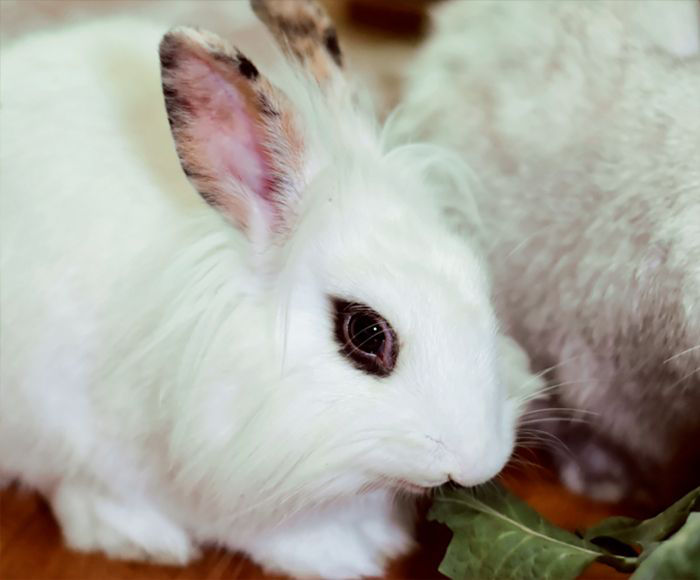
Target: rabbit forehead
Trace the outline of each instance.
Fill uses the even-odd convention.
[[[328,244],[323,248],[322,283],[327,294],[367,304],[385,316],[415,326],[423,314],[436,321],[443,314],[456,317],[452,325],[463,316],[472,321],[477,318],[489,324],[492,316],[488,288],[484,283],[476,261],[466,252],[449,252],[445,247],[431,247],[430,241],[404,243],[383,247],[380,237],[368,236],[354,244],[346,238],[342,243]]]
[[[394,292],[404,295],[408,288],[423,289],[421,299],[431,299],[448,305],[454,303],[463,308],[488,304],[488,285],[484,269],[478,255],[465,241],[454,236],[438,218],[433,208],[408,207],[408,201],[402,208],[382,203],[355,203],[350,207],[342,201],[344,207],[328,216],[314,257],[332,289],[343,295],[371,296],[379,289],[393,297]]]
[[[302,220],[299,239],[308,241],[319,250],[318,260],[329,270],[337,271],[375,268],[381,270],[389,269],[394,276],[400,276],[403,269],[408,274],[437,278],[461,288],[463,292],[477,296],[487,283],[479,254],[465,237],[456,235],[450,227],[444,213],[444,202],[421,173],[408,166],[392,164],[377,156],[362,157],[355,163],[335,164],[315,178],[306,192],[307,218]]]

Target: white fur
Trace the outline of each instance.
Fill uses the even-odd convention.
[[[355,111],[315,108],[317,96],[282,84],[301,110],[310,149],[305,187],[290,240],[271,244],[255,234],[252,243],[200,199],[179,167],[163,106],[157,50],[164,29],[136,21],[114,20],[37,34],[2,50],[2,129],[2,406],[0,418],[0,471],[39,489],[50,498],[69,545],[122,557],[185,563],[204,542],[246,551],[269,569],[302,576],[349,577],[380,574],[385,560],[410,548],[411,508],[399,492],[404,482],[423,487],[440,484],[450,477],[468,486],[496,475],[511,454],[520,386],[536,386],[517,347],[498,336],[485,273],[477,252],[442,224],[443,194],[455,206],[455,167],[431,149],[431,160],[416,161],[427,150],[408,147],[384,152],[378,130]],[[401,341],[398,365],[391,376],[380,381],[357,370],[341,356],[333,340],[328,295],[339,294],[371,305],[392,323]]]

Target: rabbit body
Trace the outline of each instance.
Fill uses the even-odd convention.
[[[541,426],[561,439],[571,452],[559,458],[562,477],[573,489],[604,499],[631,498],[636,488],[663,504],[685,487],[697,485],[697,472],[682,482],[657,474],[679,472],[697,463],[698,406],[700,402],[700,68],[697,3],[452,2],[437,10],[434,33],[410,72],[405,101],[395,124],[403,139],[419,137],[457,148],[481,180],[476,199],[484,223],[483,242],[493,270],[496,306],[508,329],[558,388],[545,406],[577,410],[574,422],[543,421]]]
[[[215,543],[248,553],[267,568],[299,576],[348,577],[380,574],[385,561],[411,547],[412,507],[399,490],[431,487],[451,478],[467,485],[485,480],[501,469],[512,449],[519,396],[537,384],[519,347],[498,333],[489,299],[487,276],[478,253],[444,225],[437,187],[431,188],[425,161],[408,148],[383,152],[377,127],[349,105],[329,105],[341,86],[334,46],[313,56],[315,83],[273,65],[266,71],[286,90],[284,96],[248,59],[212,34],[181,28],[167,35],[159,25],[116,19],[34,34],[2,51],[2,346],[2,408],[0,412],[0,474],[40,490],[49,499],[69,545],[114,556],[183,563],[193,557],[200,543]],[[389,377],[372,376],[350,364],[334,339],[332,296],[370,305],[390,321],[397,335],[397,365]]]
[[[215,250],[217,244],[231,245],[226,256],[232,278],[248,279],[236,250],[242,241],[216,224],[218,217],[193,196],[172,149],[159,80],[157,45],[164,31],[125,21],[120,25],[87,27],[60,36],[52,32],[15,46],[3,55],[3,101],[2,122],[4,141],[15,140],[12,149],[4,148],[2,169],[3,377],[2,470],[41,490],[52,499],[67,539],[73,546],[88,549],[102,541],[111,555],[136,556],[141,548],[151,558],[185,562],[193,549],[180,517],[164,516],[161,511],[181,511],[183,504],[169,494],[161,475],[180,470],[164,452],[169,445],[197,445],[195,441],[168,441],[161,433],[181,405],[190,406],[195,421],[206,396],[187,401],[145,386],[148,373],[166,372],[161,389],[178,374],[181,352],[132,352],[152,348],[139,333],[129,337],[125,328],[140,313],[156,318],[141,302],[158,295],[151,273],[165,270],[173,255],[188,251],[189,240],[182,225],[192,221],[192,214],[201,214],[201,242],[210,245],[195,251],[190,267],[208,269],[200,260]],[[241,301],[233,312],[241,324],[258,324],[261,313],[253,304]],[[144,374],[117,379],[106,369],[131,356],[138,358],[131,371]],[[118,530],[112,519],[142,518],[141,530]],[[202,308],[189,320],[172,319],[175,327],[195,322]],[[153,502],[172,503],[171,508],[152,506]],[[234,410],[245,405],[241,397]],[[254,347],[247,357],[259,355]]]

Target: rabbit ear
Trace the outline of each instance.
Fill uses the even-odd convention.
[[[270,31],[284,52],[296,60],[307,72],[313,76],[322,88],[343,84],[342,65],[342,56],[335,28],[329,16],[320,4],[314,0],[251,0],[251,5],[255,13]]]
[[[293,202],[301,189],[304,151],[303,135],[297,128],[295,112],[285,95],[262,77],[252,62],[215,35],[188,28],[177,28],[165,35],[160,45],[160,56],[163,90],[169,122],[183,170],[204,199],[250,235],[251,224],[262,219],[265,227],[272,231],[284,229],[287,206]]]

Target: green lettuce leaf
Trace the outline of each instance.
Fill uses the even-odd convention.
[[[439,569],[441,573],[453,579],[496,578],[500,580],[529,578],[566,580],[575,578],[591,563],[601,556],[601,550],[594,545],[549,523],[523,502],[502,488],[495,485],[490,485],[475,490],[457,489],[447,489],[437,498],[428,517],[449,526],[453,533],[453,538]]]
[[[700,513],[695,513],[700,507],[700,488],[690,493],[657,516],[643,521],[617,517],[604,520],[581,535],[572,534],[553,525],[515,496],[494,483],[474,489],[446,488],[436,497],[429,514],[429,519],[446,524],[454,535],[438,570],[453,580],[474,579],[524,580],[575,579],[589,564],[598,561],[628,573],[637,569],[633,580],[670,579],[700,579]]]
[[[695,512],[689,515],[684,525],[669,539],[661,544],[647,557],[642,561],[637,570],[632,576],[632,580],[657,580],[662,579],[685,580],[694,580],[700,578],[700,513]]]
[[[688,517],[689,513],[700,506],[700,488],[697,488],[676,502],[671,506],[653,518],[641,521],[630,518],[620,517],[609,518],[587,530],[583,537],[590,541],[596,541],[602,538],[612,538],[630,545],[637,545],[643,548],[647,549],[668,538],[682,526]]]

